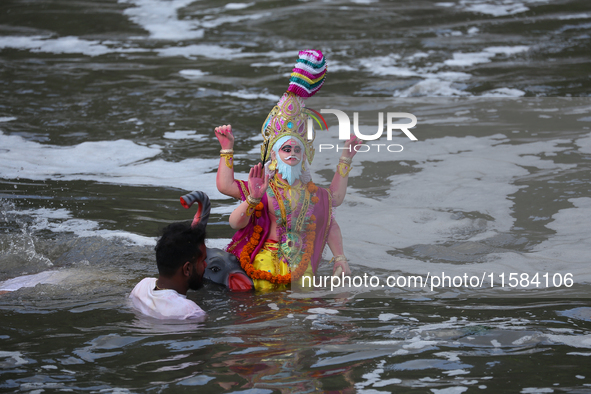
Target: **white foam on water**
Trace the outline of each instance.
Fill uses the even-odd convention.
[[[453,370],[443,371],[443,373],[448,375],[449,376],[456,376],[460,375],[469,374],[469,371],[464,369],[455,369],[457,370]]]
[[[382,76],[387,76],[389,75],[403,77],[408,77],[419,76],[420,73],[405,66],[401,67],[397,66],[400,55],[395,54],[391,54],[388,56],[383,56],[360,59],[360,63],[364,65],[374,74]]]
[[[0,358],[10,358],[14,361],[14,366],[24,365],[30,363],[24,357],[22,353],[17,351],[13,352],[7,351],[0,351]]]
[[[585,136],[576,140],[575,142],[579,147],[578,151],[582,153],[591,154],[591,133],[590,133]]]
[[[25,50],[29,50],[33,52],[41,52],[59,54],[82,54],[90,56],[98,56],[111,53],[146,52],[146,49],[136,48],[112,47],[95,40],[87,40],[72,36],[53,38],[46,36],[4,36],[0,38],[0,48],[11,48]]]
[[[120,121],[119,123],[134,123],[134,124],[139,126],[144,124],[144,122],[134,117],[135,118],[131,118],[124,121]]]
[[[503,16],[512,15],[525,12],[530,10],[529,6],[530,6],[542,3],[547,3],[547,0],[522,0],[518,1],[512,0],[462,0],[456,5],[462,10],[476,13],[480,13],[497,17],[498,16]]]
[[[150,38],[166,40],[198,39],[203,37],[204,31],[201,27],[199,21],[191,20],[179,20],[178,11],[194,2],[194,0],[171,0],[167,1],[155,0],[120,0],[117,2],[132,5],[123,11],[124,15],[128,16],[130,20],[139,25],[150,34]]]
[[[206,134],[195,134],[198,132],[195,130],[177,130],[173,132],[165,132],[163,138],[177,140],[188,140],[203,141],[209,138]]]
[[[66,278],[72,274],[67,271],[45,271],[36,274],[19,276],[19,277],[12,278],[0,283],[0,291],[15,291],[24,287],[33,287],[39,284],[57,284],[61,282]]]
[[[442,62],[428,67],[420,67],[412,64],[415,60],[424,58],[425,53],[420,52],[401,60],[400,56],[396,54],[392,54],[388,56],[384,56],[360,59],[359,64],[370,72],[380,76],[395,76],[405,78],[417,77],[424,79],[407,89],[394,92],[394,97],[433,96],[464,96],[470,94],[458,88],[457,84],[465,81],[471,78],[470,74],[464,72],[450,71],[437,71],[445,66]]]
[[[225,249],[228,244],[230,243],[231,239],[229,238],[206,238],[205,245],[210,248],[214,248]]]
[[[252,93],[245,90],[234,92],[225,92],[222,94],[231,96],[249,100],[258,99],[265,99],[276,102],[279,101],[280,97],[276,95],[267,93]]]
[[[175,46],[157,49],[158,55],[166,57],[171,57],[178,56],[190,58],[196,56],[200,56],[213,59],[227,59],[229,60],[249,56],[242,53],[242,49],[236,48],[226,48],[212,44],[193,44],[186,46]]]
[[[397,378],[390,378],[392,379],[381,380],[377,382],[372,385],[374,387],[383,387],[394,384],[398,384],[402,383],[402,380]]]
[[[422,382],[438,382],[440,379],[433,378],[429,377],[426,377],[422,378],[417,379]]]
[[[559,20],[581,19],[587,19],[591,18],[591,14],[589,13],[577,13],[579,14],[575,14],[563,15],[558,17]]]
[[[435,353],[436,356],[445,358],[449,361],[460,361],[459,354],[461,353],[457,352],[438,352],[440,353]]]
[[[361,382],[355,383],[355,387],[358,391],[363,389],[367,386],[373,385],[381,380],[380,376],[385,372],[383,368],[385,364],[385,360],[381,360],[373,371],[363,374],[362,378],[366,380],[365,382]]]
[[[392,95],[395,97],[408,97],[427,96],[431,97],[440,96],[446,97],[457,96],[468,96],[471,94],[455,87],[455,82],[442,80],[437,78],[429,78],[419,82],[406,90],[397,91]]]
[[[155,239],[128,232],[117,230],[100,229],[99,223],[95,221],[74,218],[71,212],[62,208],[57,209],[43,208],[34,209],[12,210],[8,212],[15,215],[21,215],[33,217],[34,221],[29,228],[36,231],[47,230],[57,233],[73,233],[81,237],[88,237],[97,236],[105,238],[120,238],[137,245],[146,246],[152,246],[156,244]]]
[[[227,48],[212,44],[193,44],[185,46],[173,46],[164,48],[156,49],[159,56],[168,57],[178,56],[193,59],[199,56],[214,59],[228,60],[251,57],[256,58],[272,59],[291,58],[296,58],[298,51],[277,52],[273,51],[257,53],[258,52],[243,52],[243,48]],[[264,63],[253,63],[258,65]]]
[[[163,151],[160,147],[140,145],[128,140],[86,142],[72,146],[59,146],[42,144],[14,135],[5,135],[0,130],[0,146],[5,147],[0,153],[0,165],[4,178],[23,178],[35,180],[83,180],[126,185],[140,185],[173,187],[189,191],[202,190],[214,199],[224,199],[228,197],[218,192],[215,183],[215,173],[207,173],[217,168],[219,162],[218,158],[206,159],[190,158],[176,163],[154,158]]]
[[[477,64],[486,63],[490,62],[493,57],[503,54],[506,55],[512,55],[526,51],[530,48],[527,46],[515,46],[511,47],[507,46],[505,47],[489,47],[480,52],[466,53],[458,52],[453,54],[453,59],[445,60],[444,64],[448,66],[457,66],[462,67],[471,66]]]
[[[330,60],[330,72],[347,71],[345,72],[354,71],[358,71],[358,69],[346,64],[343,64],[342,62],[335,60]]]
[[[209,74],[209,73],[201,71],[202,70],[192,69],[185,69],[187,70],[183,70],[179,71],[179,74],[184,77],[188,79],[199,79]]]
[[[418,336],[411,339],[405,344],[402,347],[407,350],[411,349],[412,350],[416,350],[420,349],[427,348],[437,345],[440,341],[426,340],[422,339],[422,338]]]
[[[451,97],[456,96],[471,96],[471,94],[465,91],[465,82],[471,78],[470,74],[458,71],[449,71],[450,67],[461,68],[489,62],[498,55],[510,56],[527,51],[530,47],[521,45],[522,46],[500,46],[488,47],[480,52],[469,53],[455,52],[452,59],[426,66],[416,63],[417,59],[422,61],[434,51],[424,52],[419,52],[404,58],[397,54],[360,59],[357,63],[361,67],[366,68],[369,72],[381,76],[394,76],[402,78],[419,78],[423,79],[407,89],[395,91],[394,97],[437,96]],[[511,95],[517,96],[517,92],[506,88],[490,93],[494,97],[499,96],[504,97]],[[470,34],[475,34],[479,29],[470,29]]]
[[[399,317],[400,316],[396,314],[386,313],[382,313],[378,316],[378,320],[381,321],[388,321]]]
[[[311,308],[307,310],[308,313],[317,314],[337,314],[339,313],[338,310],[331,309],[325,308]]]
[[[223,7],[229,10],[237,10],[246,8],[250,7],[256,3],[228,3]]]
[[[553,389],[549,388],[542,388],[534,387],[530,387],[528,388],[524,388],[519,392],[523,394],[544,393],[553,393],[554,391]]]
[[[480,95],[482,97],[521,97],[525,95],[525,92],[521,90],[517,89],[503,88],[498,88],[500,89],[495,89],[488,91],[485,92]]]
[[[0,117],[0,122],[7,122],[12,121],[18,119],[15,117]]]

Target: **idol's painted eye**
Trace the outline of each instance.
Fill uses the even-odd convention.
[[[297,145],[294,149],[294,152],[297,153],[301,153],[301,148],[298,146]]]
[[[208,268],[215,273],[219,272],[220,270],[221,272],[221,268],[216,266],[213,266]]]
[[[282,147],[282,149],[280,149],[284,152],[289,153],[291,152],[291,146],[289,145],[285,145],[287,146]]]

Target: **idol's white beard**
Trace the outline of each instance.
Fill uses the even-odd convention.
[[[279,158],[277,161],[277,168],[275,172],[269,170],[269,166],[272,161],[268,161],[265,166],[266,174],[272,177],[275,173],[279,173],[282,177],[290,186],[294,184],[298,179],[303,183],[308,183],[311,179],[311,175],[308,168],[303,172],[302,169],[303,158],[296,166],[291,166],[285,163]]]
[[[299,179],[302,173],[302,161],[299,161],[295,166],[291,166],[283,162],[283,161],[280,157],[277,161],[277,171],[290,186],[297,180]]]

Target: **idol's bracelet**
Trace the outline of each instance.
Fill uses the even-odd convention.
[[[225,163],[228,168],[233,169],[233,149],[223,149],[221,150],[220,151],[220,157],[222,157],[225,159]]]
[[[351,158],[344,157],[340,157],[339,160],[340,163],[351,164],[353,159]]]
[[[248,207],[246,211],[247,216],[251,216],[254,212],[256,207],[261,201],[260,197],[259,199],[252,198],[249,194],[246,199],[247,204],[248,202]]]
[[[344,163],[341,160],[337,166],[337,170],[341,177],[346,178],[349,174],[352,168],[351,164],[349,163]]]

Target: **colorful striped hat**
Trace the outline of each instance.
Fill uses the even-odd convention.
[[[300,52],[294,68],[291,74],[289,87],[287,91],[292,92],[303,98],[307,98],[313,96],[321,88],[325,81],[327,68],[325,59],[321,51],[315,50],[305,50]]]
[[[305,108],[304,99],[312,96],[319,91],[325,80],[327,67],[325,59],[321,51],[315,50],[305,50],[300,52],[290,79],[289,87],[277,104],[268,115],[262,127],[261,131],[264,141],[261,147],[261,156],[263,163],[269,159],[273,145],[283,137],[288,135],[299,140],[304,147],[307,160],[311,165],[315,152],[313,144],[315,133],[312,126],[312,138],[309,138],[307,125],[311,112]]]

